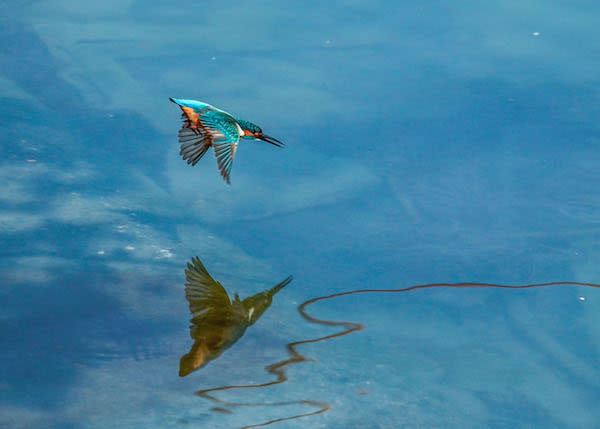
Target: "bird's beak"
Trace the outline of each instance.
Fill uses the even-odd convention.
[[[256,135],[255,137],[260,140],[267,142],[274,145],[278,147],[284,147],[285,145],[284,143],[272,137],[265,134],[260,134],[262,135]]]

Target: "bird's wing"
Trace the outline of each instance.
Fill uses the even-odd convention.
[[[229,113],[205,104],[200,104],[196,107],[189,107],[179,104],[186,118],[182,130],[180,130],[180,142],[183,137],[192,138],[185,143],[194,142],[185,148],[183,144],[181,148],[181,155],[191,163],[197,162],[206,150],[200,153],[206,141],[213,145],[219,168],[221,174],[226,181],[230,184],[230,173],[238,142],[240,137],[241,129],[234,118]],[[200,141],[199,137],[203,138],[202,145],[197,152],[187,153],[193,149],[189,146],[199,146]],[[187,128],[197,135],[195,139],[191,133],[185,131],[185,136],[182,136],[183,128]]]
[[[206,130],[210,134],[220,172],[227,183],[230,183],[230,172],[240,136],[241,129],[233,117],[226,113],[218,110],[208,111],[201,121]]]
[[[186,115],[182,113],[182,118],[184,123],[178,133],[179,141],[181,143],[180,154],[185,161],[193,166],[202,158],[212,143],[209,136],[200,129],[198,128],[189,128],[189,121]]]
[[[198,257],[194,257],[187,265],[185,272],[187,283],[185,284],[186,292],[186,297],[188,301],[194,324],[199,325],[211,319],[216,319],[227,318],[232,311],[229,296],[221,284],[212,278]]]

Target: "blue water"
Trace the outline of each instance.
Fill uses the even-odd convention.
[[[600,129],[598,1],[346,1],[285,3],[270,1],[180,3],[153,0],[88,2],[56,1],[4,1],[0,6],[0,280],[0,426],[11,428],[90,428],[241,427],[318,411],[323,403],[330,409],[319,414],[273,423],[272,427],[352,428],[600,427],[600,290],[583,286],[554,286],[521,290],[433,288],[393,294],[377,293],[346,296],[310,305],[306,311],[319,319],[351,321],[365,326],[359,333],[297,346],[307,361],[286,366],[287,381],[270,386],[212,392],[213,400],[193,394],[200,389],[267,383],[275,379],[264,367],[288,359],[287,344],[337,333],[343,329],[308,322],[299,315],[297,306],[308,299],[355,289],[394,289],[429,283],[479,282],[512,285],[561,281],[600,282]],[[191,348],[184,268],[195,255],[231,295],[251,296],[293,274],[294,281],[277,295],[261,319],[221,356],[186,377],[179,377],[179,360]],[[240,142],[228,186],[221,178],[211,151],[193,168],[179,157],[180,112],[168,97],[199,99],[256,123],[287,145],[284,150],[259,142]]]

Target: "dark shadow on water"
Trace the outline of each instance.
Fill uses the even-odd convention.
[[[184,376],[200,368],[219,356],[226,349],[235,343],[245,332],[266,310],[271,304],[273,295],[291,282],[291,276],[272,288],[241,301],[236,296],[231,303],[224,288],[210,276],[197,257],[190,262],[186,271],[186,296],[190,304],[190,310],[193,316],[190,329],[192,338],[195,342],[189,353],[182,357],[180,367],[180,376]],[[331,405],[325,402],[309,399],[263,403],[255,402],[231,402],[216,397],[213,393],[226,390],[263,388],[287,382],[286,366],[312,360],[298,351],[297,347],[303,344],[315,343],[340,337],[365,329],[364,325],[358,322],[319,319],[308,314],[307,308],[314,303],[357,294],[401,293],[434,288],[483,288],[524,289],[565,286],[580,286],[600,288],[600,284],[563,281],[513,286],[487,283],[437,283],[418,285],[396,289],[363,289],[348,291],[310,299],[299,305],[298,310],[303,318],[309,322],[332,327],[343,327],[341,331],[325,336],[290,343],[285,346],[290,358],[266,366],[265,370],[276,378],[272,381],[255,384],[221,386],[213,388],[198,390],[195,394],[211,401],[215,404],[212,411],[229,414],[234,407],[254,407],[299,405],[312,407],[317,410],[301,414],[282,417],[264,422],[243,426],[249,428],[265,426],[275,423],[323,413],[330,409]]]

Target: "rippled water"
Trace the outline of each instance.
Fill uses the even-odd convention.
[[[421,427],[598,427],[600,390],[600,224],[599,32],[597,22],[600,6],[593,1],[391,2],[206,2],[176,5],[161,1],[56,1],[8,1],[0,4],[0,148],[0,306],[0,427],[18,428],[286,427],[360,428]],[[180,111],[168,97],[199,99],[260,125],[265,132],[287,143],[283,150],[261,142],[240,142],[228,186],[221,178],[212,152],[192,168],[179,157]],[[191,258],[198,257],[216,285],[189,275]],[[294,278],[267,303],[256,297],[290,275]],[[579,281],[522,289],[498,287]],[[181,374],[182,356],[192,357]],[[468,282],[484,287],[448,287]]]

